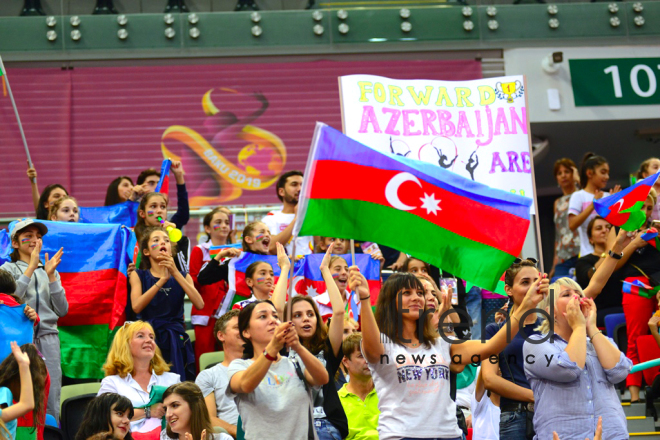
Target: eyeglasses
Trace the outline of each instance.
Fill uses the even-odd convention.
[[[537,261],[535,258],[527,258],[523,259],[519,258],[516,258],[513,262],[512,264],[515,265],[520,265],[523,261],[527,261],[531,262],[535,267],[538,263],[538,259]]]
[[[131,324],[135,323],[137,321],[125,321],[125,323],[123,325],[123,329],[125,329]]]

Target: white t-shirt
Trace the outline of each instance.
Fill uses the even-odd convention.
[[[485,391],[480,401],[477,402],[474,392],[472,395],[472,401],[471,408],[472,412],[473,440],[499,440],[500,422],[500,408],[494,405]]]
[[[167,372],[157,376],[153,371],[152,375],[146,391],[145,392],[129,372],[125,378],[121,378],[119,375],[107,376],[102,380],[100,389],[97,395],[108,393],[116,393],[128,398],[132,403],[134,407],[146,405],[150,400],[150,392],[153,385],[156,385],[168,387],[181,382],[179,374]],[[152,417],[148,419],[143,418],[136,421],[131,421],[131,432],[149,432],[157,428],[161,429],[161,419]]]
[[[284,231],[295,218],[295,214],[285,214],[281,211],[272,211],[261,220],[269,229],[272,236],[277,235]],[[313,237],[308,236],[306,237],[298,237],[296,241],[296,255],[305,255],[313,253]],[[285,246],[287,254],[291,256],[293,249],[292,239],[290,239]]]
[[[578,215],[586,209],[593,201],[594,195],[583,190],[579,190],[572,194],[569,201],[569,209],[568,211],[569,215]],[[590,221],[598,215],[595,209],[584,222],[577,229],[580,239],[580,256],[582,257],[590,254],[594,251],[593,247],[589,242],[587,231],[587,227]],[[605,192],[603,197],[608,196],[609,192]]]
[[[259,440],[276,438],[281,439],[307,439],[309,426],[311,419],[311,397],[297,373],[292,360],[283,356],[279,361],[273,362],[265,376],[255,390],[248,394],[237,394],[232,392],[231,388],[227,387],[227,396],[235,400],[241,419],[246,440]],[[228,370],[229,380],[238,372],[247,370],[254,360],[235,359],[230,365]],[[305,366],[301,362],[300,367],[304,374]]]
[[[462,432],[458,426],[456,416],[456,403],[450,399],[450,345],[439,336],[430,348],[420,347],[415,349],[402,346],[393,342],[385,335],[381,333],[385,353],[377,362],[369,364],[379,401],[380,414],[378,428],[379,440],[395,440],[403,437],[426,438],[453,438],[462,436]]]
[[[235,401],[226,395],[226,390],[229,385],[228,367],[221,364],[217,364],[211,368],[201,371],[197,377],[195,382],[200,388],[205,399],[209,394],[214,393],[216,404],[217,417],[222,420],[233,425],[237,425],[238,416],[239,416]]]

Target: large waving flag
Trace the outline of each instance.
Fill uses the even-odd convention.
[[[129,201],[114,205],[99,207],[80,207],[80,222],[87,223],[103,223],[118,224],[133,228],[137,221],[137,214],[139,202]]]
[[[619,226],[626,231],[633,231],[638,229],[643,225],[646,220],[646,216],[641,210],[644,202],[647,198],[652,187],[660,176],[659,172],[638,182],[634,185],[624,190],[598,200],[593,201],[594,208],[598,214],[611,224],[615,226]]]
[[[69,313],[58,321],[63,374],[73,378],[104,378],[102,368],[112,337],[112,330],[123,323],[127,298],[127,268],[129,261],[127,249],[131,233],[128,228],[117,224],[91,224],[43,221],[48,227],[48,234],[44,237],[41,257],[43,262],[45,252],[54,255],[61,247],[65,249],[61,262],[57,268],[69,305]],[[0,249],[0,256],[7,254],[6,249]],[[9,241],[0,237],[0,245]],[[4,229],[0,234],[8,232]]]
[[[231,309],[234,304],[250,297],[251,293],[245,281],[245,273],[250,264],[259,261],[268,262],[273,268],[276,283],[279,278],[281,271],[277,263],[277,257],[272,255],[260,255],[247,252],[243,252],[239,257],[231,260],[228,264],[228,291],[221,305],[219,316]],[[322,278],[319,267],[324,254],[310,254],[295,262],[293,279],[295,294],[314,296],[322,294],[326,291],[325,283]],[[368,255],[359,253],[356,257],[356,264],[367,279],[374,305],[381,286],[379,261],[373,259]],[[342,256],[350,265],[351,255],[347,254]]]
[[[529,210],[531,199],[491,188],[485,185],[466,179],[435,165],[398,156],[381,153],[347,137],[325,124],[317,123],[306,171],[294,235],[316,235],[376,242],[409,254],[442,268],[459,277],[490,290],[494,290],[501,275],[520,253],[529,227]]]

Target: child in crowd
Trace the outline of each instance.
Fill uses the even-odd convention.
[[[350,317],[349,313],[345,313],[343,323],[343,335],[342,337],[344,341],[351,335],[359,331],[359,325],[357,321]],[[347,384],[348,372],[342,362],[337,372],[334,377],[335,385],[336,389],[339,391],[346,382]]]
[[[273,268],[270,263],[263,261],[257,261],[250,264],[246,270],[245,275],[245,281],[252,294],[249,299],[235,303],[232,308],[239,310],[245,307],[252,302],[257,301],[270,300],[271,294],[277,296],[286,294],[287,281],[289,276],[290,262],[284,250],[284,246],[277,242],[276,247],[278,254],[278,265],[280,268],[280,275],[274,289],[273,286],[275,280]]]
[[[554,215],[555,233],[553,265],[549,275],[552,281],[554,277],[558,278],[568,276],[570,269],[574,268],[576,263],[580,248],[580,243],[578,234],[573,232],[569,227],[568,221],[570,196],[576,191],[579,180],[577,176],[577,168],[572,160],[567,158],[561,158],[554,163],[554,175],[559,187],[561,188],[563,195],[559,198],[555,200],[553,209]]]
[[[317,389],[328,382],[329,378],[327,371],[319,359],[309,352],[299,341],[298,335],[291,322],[281,323],[277,311],[271,302],[258,300],[249,304],[239,313],[239,333],[245,343],[243,358],[233,361],[229,367],[230,386],[227,392],[229,396],[235,398],[246,439],[260,439],[273,438],[275,429],[277,438],[286,439],[317,439],[316,433],[311,421],[312,411],[309,387]],[[285,347],[294,350],[298,355],[295,359],[281,356],[280,351]]]
[[[119,176],[110,183],[107,189],[104,206],[110,206],[126,202],[127,201],[135,201],[145,193],[147,192],[146,185],[134,185],[132,179],[127,176]]]
[[[190,274],[197,289],[204,301],[204,308],[200,310],[192,309],[191,314],[191,322],[194,326],[195,336],[195,355],[197,362],[202,354],[215,351],[215,339],[213,330],[216,319],[214,315],[218,309],[228,289],[228,284],[226,280],[221,280],[209,285],[201,285],[198,281],[198,276],[203,266],[213,259],[210,253],[211,246],[219,246],[228,244],[228,238],[231,230],[230,211],[223,207],[219,207],[206,214],[203,220],[203,226],[207,236],[207,241],[194,247],[190,257]]]
[[[201,371],[194,382],[199,386],[204,397],[212,425],[222,427],[232,436],[236,437],[237,432],[238,410],[235,401],[229,398],[226,393],[229,383],[228,368],[231,362],[242,357],[243,353],[243,341],[240,337],[238,330],[238,320],[239,310],[230,310],[219,318],[215,323],[214,332],[224,354],[224,360],[214,366]]]
[[[637,172],[636,176],[638,180],[643,179],[657,173],[660,169],[660,158],[653,157],[644,161],[640,166],[640,168]],[[660,201],[657,201],[652,211],[651,220],[660,221]],[[655,183],[653,187],[658,195],[660,195],[660,178]]]
[[[64,196],[55,200],[51,206],[49,212],[48,219],[52,221],[73,222],[79,222],[79,207],[76,199],[70,196]]]
[[[6,262],[0,268],[10,273],[17,282],[15,295],[36,310],[40,320],[35,333],[35,344],[37,348],[44,356],[51,381],[48,400],[48,407],[47,412],[59,419],[61,381],[62,377],[60,359],[60,343],[57,327],[57,322],[59,318],[67,314],[69,305],[56,268],[60,264],[63,253],[63,247],[50,258],[46,253],[44,264],[40,260],[40,254],[42,246],[42,237],[46,235],[48,230],[45,224],[28,219],[11,222],[9,226],[10,237],[14,250],[10,256],[10,262]]]
[[[217,283],[221,281],[228,282],[228,268],[229,258],[233,258],[237,257],[241,254],[241,250],[233,248],[228,248],[221,251],[202,268],[198,275],[198,281],[201,286]],[[242,234],[242,249],[243,251],[261,255],[268,255],[268,251],[271,240],[269,229],[263,222],[252,222],[245,227]]]
[[[348,421],[349,433],[345,440],[357,440],[378,439],[378,422],[380,414],[378,406],[378,397],[376,393],[371,372],[360,348],[362,337],[361,333],[353,333],[344,340],[342,346],[343,356],[342,363],[350,378],[338,392],[339,397]]]
[[[582,189],[573,193],[570,197],[568,212],[568,223],[570,230],[579,232],[580,244],[580,255],[584,256],[593,252],[593,247],[589,242],[586,229],[589,222],[592,218],[596,216],[593,205],[593,201],[609,195],[610,193],[604,191],[609,179],[609,165],[606,159],[593,153],[587,153],[584,157],[580,169],[580,184]],[[620,190],[620,186],[616,185],[612,191],[611,194],[615,193]]]
[[[166,231],[160,227],[144,229],[140,247],[143,256],[142,265],[145,269],[138,269],[130,274],[131,300],[132,308],[140,320],[148,321],[153,325],[165,360],[173,364],[172,368],[174,372],[193,381],[195,375],[195,358],[189,337],[185,331],[184,318],[184,297],[188,296],[194,307],[200,310],[204,307],[204,301],[196,289],[191,276],[179,270],[174,263],[172,245]]]
[[[184,177],[184,170],[181,161],[172,161],[171,170],[175,177],[177,188],[177,212],[171,217],[170,222],[180,229],[184,227],[188,222],[190,217],[188,194],[186,188]],[[160,172],[152,168],[140,172],[135,185],[142,187],[141,191],[144,193],[154,192],[156,188],[161,176]]]
[[[194,382],[183,382],[169,387],[163,394],[163,403],[166,409],[166,419],[167,423],[166,430],[161,431],[161,440],[177,439],[182,440],[230,440],[234,438],[226,434],[215,434],[210,419],[201,390]]]
[[[49,209],[53,202],[57,199],[68,194],[67,190],[60,184],[51,184],[46,187],[40,195],[36,181],[37,175],[37,170],[33,167],[27,169],[27,175],[31,182],[31,189],[32,197],[37,219],[42,220],[48,220]]]
[[[178,228],[177,224],[166,220],[169,198],[166,194],[150,192],[143,197],[138,208],[138,218],[134,230],[138,243],[142,241],[146,229],[150,227],[161,227],[166,228],[171,227]],[[177,243],[176,264],[179,270],[188,272],[187,265],[189,250],[189,239],[184,236]],[[162,218],[163,224],[157,219]]]
[[[316,304],[313,299],[307,296],[295,296],[285,305],[286,296],[284,290],[276,291],[273,295],[273,302],[279,314],[283,312],[283,316],[287,316],[289,306],[291,306],[291,319],[302,345],[319,359],[325,367],[330,378],[334,378],[339,368],[343,355],[341,349],[343,338],[343,319],[345,315],[344,305],[337,286],[334,282],[329,267],[334,245],[332,242],[328,247],[320,266],[320,270],[327,287],[327,293],[332,305],[332,317],[328,328],[323,322]],[[334,381],[329,381],[321,390],[313,392],[314,417],[315,429],[320,440],[329,439],[345,438],[348,434],[348,423],[339,399]]]
[[[423,274],[428,275],[430,272],[430,265],[427,263],[413,257],[408,257],[404,262],[399,272],[405,272],[415,274]]]
[[[323,237],[319,237],[319,239],[316,248],[315,253],[325,253],[330,245],[334,243],[334,249],[333,253],[336,255],[342,255],[350,252],[350,240],[339,238]]]
[[[0,419],[4,424],[10,440],[16,439],[16,431],[17,419],[27,414],[35,408],[35,400],[33,390],[33,386],[30,368],[30,360],[27,354],[22,351],[16,342],[10,342],[12,354],[0,364]],[[19,401],[14,404],[13,399],[14,394],[20,396]],[[15,385],[15,380],[11,380],[17,375],[19,376],[19,383]]]
[[[86,440],[97,434],[111,432],[115,439],[124,440],[133,440],[130,430],[131,425],[130,422],[133,417],[135,412],[132,403],[128,398],[116,393],[105,393],[96,397],[88,404],[80,427],[76,435],[75,440]]]
[[[154,403],[150,406],[145,406],[150,402],[153,386],[167,387],[180,382],[180,375],[169,372],[170,368],[163,358],[156,342],[156,337],[153,328],[149,323],[141,321],[135,322],[126,322],[116,333],[109,351],[106,362],[103,367],[106,376],[102,381],[98,396],[108,393],[114,393],[124,396],[130,400],[134,408],[138,406],[142,409],[134,409],[134,415],[131,419],[130,431],[134,437],[146,440],[155,440],[159,438],[161,430],[161,420],[166,413],[162,403]]]

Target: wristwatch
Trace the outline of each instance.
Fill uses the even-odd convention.
[[[151,418],[151,409],[148,405],[146,408],[145,406],[145,418],[147,419]]]
[[[278,359],[277,358],[270,355],[269,354],[265,348],[263,354],[266,359],[272,362],[274,362]]]
[[[612,252],[612,250],[609,250],[608,253],[609,256],[617,260],[618,260],[622,259],[623,255],[623,252],[622,252],[619,254]]]

